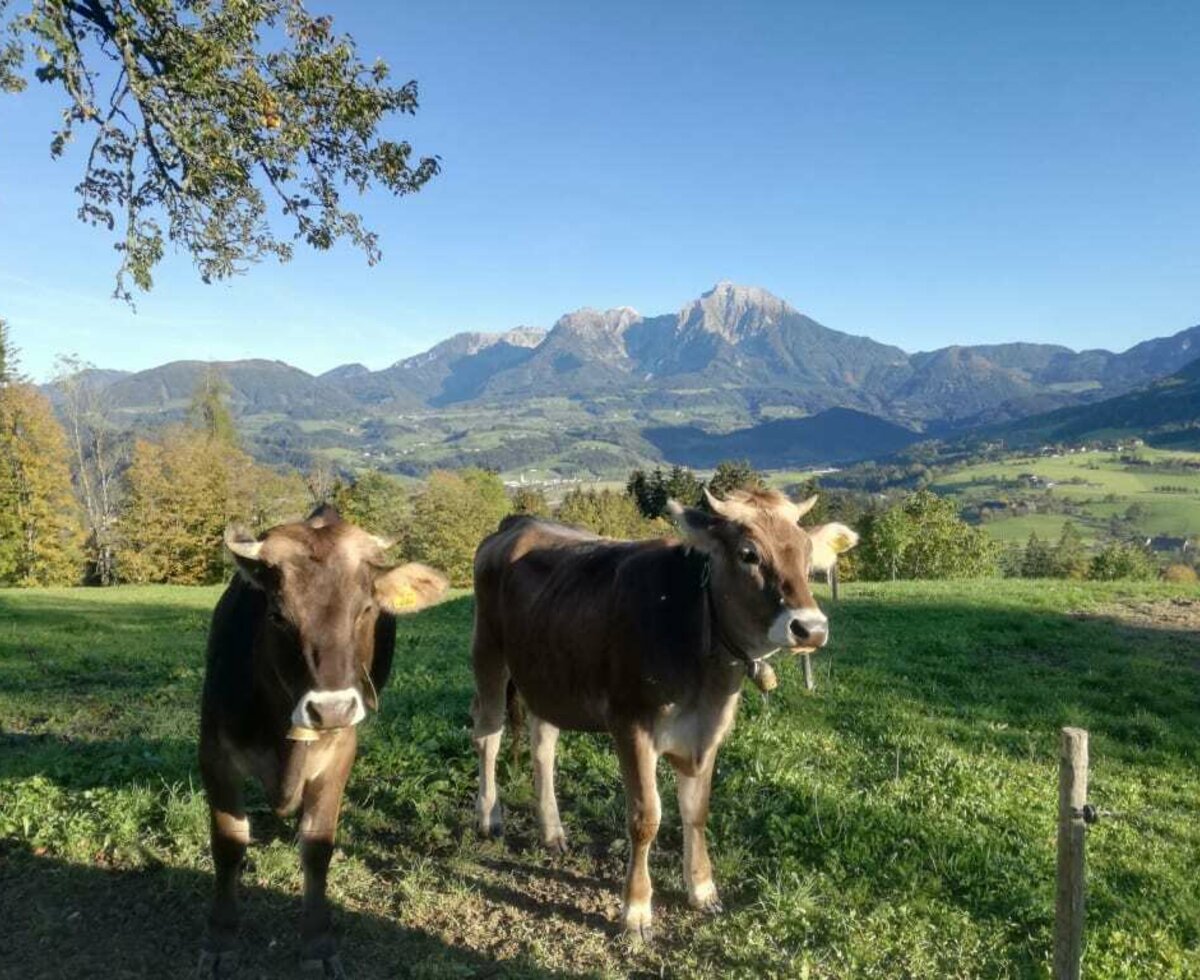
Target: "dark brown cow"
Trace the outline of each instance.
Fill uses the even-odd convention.
[[[299,835],[304,884],[301,957],[305,967],[328,977],[341,977],[325,889],[341,798],[356,752],[356,725],[375,707],[390,670],[395,637],[395,615],[416,611],[441,597],[448,587],[444,576],[418,563],[389,568],[383,556],[386,543],[340,518],[332,508],[322,508],[305,521],[274,527],[259,538],[231,529],[225,539],[239,571],[219,601],[212,619],[201,713],[200,764],[210,810],[215,892],[199,973],[206,977],[230,976],[236,970],[237,878],[250,836],[242,798],[243,780],[251,775],[260,781],[273,808],[283,816],[300,810]]]
[[[797,505],[775,491],[736,492],[723,501],[708,496],[710,512],[672,506],[688,540],[616,541],[538,519],[510,518],[480,545],[475,562],[476,614],[472,649],[477,692],[473,703],[474,739],[481,765],[477,813],[480,831],[488,836],[502,830],[494,772],[510,680],[529,711],[536,801],[544,844],[557,849],[566,845],[553,788],[554,751],[559,730],[608,731],[613,736],[625,787],[631,851],[623,898],[622,923],[626,930],[646,938],[651,928],[651,889],[647,858],[661,816],[655,769],[661,754],[675,767],[683,832],[684,877],[691,906],[712,913],[721,911],[706,849],[705,830],[715,754],[732,723],[744,678],[758,674],[764,657],[780,647],[803,653],[826,645],[829,628],[808,587],[813,552],[844,551],[857,543],[856,533],[839,523],[803,530],[797,523],[817,499]]]

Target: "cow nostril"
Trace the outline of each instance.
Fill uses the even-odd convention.
[[[789,629],[792,635],[799,639],[806,639],[810,635],[808,630],[800,618],[795,618],[790,621]]]
[[[316,725],[320,725],[321,721],[321,715],[316,703],[310,700],[306,705],[305,708],[306,713],[311,721]]]

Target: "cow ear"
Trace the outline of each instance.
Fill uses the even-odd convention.
[[[695,546],[702,548],[711,546],[713,542],[712,533],[718,525],[724,523],[724,518],[716,514],[696,508],[685,507],[672,498],[667,504],[668,513],[678,526],[683,535]]]
[[[239,572],[249,583],[258,587],[263,587],[262,574],[267,564],[263,556],[263,542],[259,540],[247,529],[240,525],[229,525],[224,532],[224,545],[231,555]]]
[[[449,587],[448,581],[442,573],[425,565],[413,562],[382,571],[375,577],[374,592],[376,600],[384,611],[392,615],[401,615],[415,612],[436,602],[445,595]]]
[[[839,554],[851,550],[859,541],[859,534],[844,524],[834,522],[818,526],[807,530],[813,545],[812,565],[817,568],[825,569],[833,566]]]

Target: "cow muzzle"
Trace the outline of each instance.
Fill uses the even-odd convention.
[[[294,728],[314,730],[318,732],[355,726],[365,718],[366,711],[361,694],[356,688],[346,688],[341,690],[309,691],[299,701],[293,711],[291,721]]]
[[[825,646],[828,640],[829,631],[827,617],[817,609],[810,608],[784,609],[773,622],[769,635],[770,641],[779,647],[786,648],[794,652],[811,652]]]

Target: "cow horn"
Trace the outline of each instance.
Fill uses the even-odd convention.
[[[388,551],[396,544],[395,540],[376,535],[371,535],[372,540],[379,549],[384,552]]]
[[[815,494],[800,503],[789,502],[790,508],[790,518],[793,522],[797,522],[810,512],[816,504],[820,496]]]
[[[725,502],[717,498],[705,487],[703,490],[704,497],[710,509],[716,514],[723,516],[727,516]]]
[[[738,522],[748,522],[753,520],[755,516],[755,508],[735,500],[719,500],[706,487],[703,492],[708,505],[714,513],[728,520]]]
[[[234,555],[245,560],[256,561],[260,560],[263,543],[259,541],[247,530],[239,526],[231,525],[224,531],[224,545]]]

